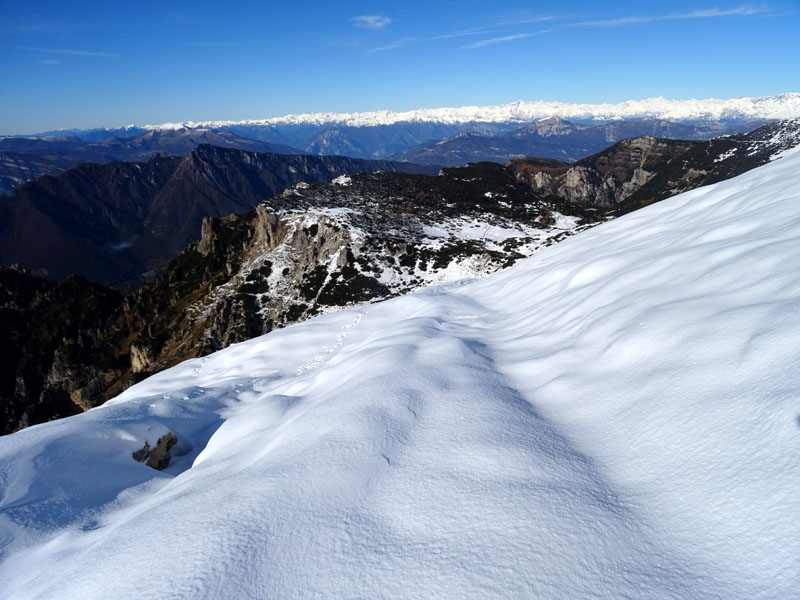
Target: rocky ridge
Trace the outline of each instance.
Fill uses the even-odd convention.
[[[126,290],[132,289],[143,280],[152,279],[164,270],[169,261],[197,237],[203,217],[247,211],[263,200],[298,182],[325,182],[345,173],[365,171],[437,172],[436,168],[384,161],[367,161],[345,157],[325,157],[250,152],[201,144],[184,157],[156,156],[144,163],[81,164],[56,176],[47,176],[20,186],[12,196],[0,198],[0,264],[18,264],[25,268],[52,279],[61,279],[73,273]]]
[[[768,124],[750,133],[724,136],[705,141],[668,140],[648,136],[624,140],[598,153],[570,164],[543,163],[537,159],[523,159],[511,161],[510,166],[519,180],[527,183],[537,193],[556,196],[576,205],[614,210],[616,214],[622,214],[684,191],[724,180],[766,163],[778,156],[781,152],[800,144],[800,119]]]
[[[297,184],[247,213],[202,220],[200,239],[172,261],[158,282],[143,285],[124,299],[109,289],[116,301],[89,336],[74,330],[61,334],[64,346],[80,348],[80,352],[63,353],[60,347],[37,359],[40,370],[20,375],[33,358],[9,358],[6,381],[25,375],[33,384],[24,389],[10,386],[1,399],[10,411],[6,432],[55,416],[64,416],[101,403],[137,381],[188,358],[197,357],[317,314],[406,293],[425,285],[488,274],[600,220],[594,212],[542,200],[501,165],[486,163],[459,169],[447,169],[438,177],[383,172],[341,176],[329,184]],[[20,308],[7,323],[18,325],[5,335],[12,339],[38,338],[41,334],[27,330],[36,313]],[[48,416],[32,409],[57,397],[66,402],[81,400]],[[0,272],[24,279],[29,286],[48,289],[60,285],[5,268]],[[86,289],[75,297],[93,293],[95,284],[72,278]],[[68,315],[77,309],[72,305],[60,308]]]
[[[202,355],[320,313],[410,292],[421,286],[491,273],[566,235],[570,235],[601,220],[596,214],[541,200],[501,165],[482,164],[463,169],[446,170],[438,177],[388,173],[359,174],[339,177],[330,184],[298,184],[247,213],[203,221],[201,239],[173,261],[159,282],[144,286],[125,301],[120,330],[136,329],[136,323],[148,324],[129,337],[130,375],[136,379],[191,357]]]
[[[79,163],[103,164],[117,161],[128,162],[145,162],[155,155],[183,156],[202,144],[254,152],[294,155],[303,154],[302,150],[278,143],[249,139],[225,130],[184,129],[142,130],[132,136],[119,131],[109,132],[109,136],[98,140],[91,132],[87,132],[85,137],[63,135],[38,137],[0,137],[0,195],[9,194],[20,185],[44,175],[55,175]]]

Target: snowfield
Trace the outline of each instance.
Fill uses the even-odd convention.
[[[689,192],[582,233],[483,280],[429,288],[388,302],[323,316],[172,368],[140,383],[97,410],[0,438],[0,598],[671,598],[797,598],[800,580],[800,151],[737,178]],[[180,438],[170,467],[160,473],[132,460],[131,453],[169,430]]]

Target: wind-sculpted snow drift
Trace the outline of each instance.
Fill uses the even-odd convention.
[[[0,598],[299,598],[329,597],[792,598],[800,585],[800,404],[800,152],[790,152],[775,162],[723,183],[694,190],[582,233],[481,281],[429,288],[388,302],[319,317],[161,372],[96,410],[0,438]],[[170,466],[160,473],[132,460],[131,453],[170,430],[179,437]]]

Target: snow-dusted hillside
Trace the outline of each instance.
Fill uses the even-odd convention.
[[[578,104],[542,101],[519,101],[496,106],[468,106],[457,108],[427,108],[403,112],[381,111],[354,113],[309,113],[270,118],[239,121],[215,121],[168,123],[144,126],[148,129],[215,128],[243,125],[317,125],[334,124],[356,127],[390,125],[397,123],[434,123],[452,124],[478,122],[491,123],[524,123],[552,117],[577,120],[660,119],[683,122],[699,121],[781,119],[800,118],[800,93],[786,93],[775,96],[754,98],[674,100],[661,97],[627,101],[616,104]]]
[[[381,304],[319,317],[162,372],[96,410],[0,438],[0,598],[313,598],[317,597],[794,598],[800,585],[800,347],[800,151],[791,151],[778,160],[729,181],[691,191],[580,234],[481,281],[430,288]],[[160,473],[132,460],[131,453],[169,430],[179,437],[171,465]]]

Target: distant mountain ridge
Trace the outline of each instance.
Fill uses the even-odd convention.
[[[131,136],[96,139],[100,134],[90,133],[89,140],[75,135],[47,137],[12,137],[0,138],[0,194],[8,193],[21,184],[43,175],[54,175],[80,162],[97,163],[146,161],[155,154],[178,156],[185,155],[201,144],[206,144],[255,152],[265,152],[294,155],[303,154],[302,150],[283,144],[246,138],[229,131],[200,129],[176,129],[172,130],[144,130]],[[134,129],[127,128],[124,133],[133,133]]]
[[[716,121],[723,120],[786,119],[800,117],[800,93],[785,93],[779,95],[754,98],[673,100],[661,97],[627,101],[619,103],[585,104],[539,101],[520,101],[494,106],[468,106],[456,108],[428,108],[401,112],[379,111],[352,113],[308,113],[269,118],[237,121],[211,121],[172,123],[145,126],[145,128],[161,129],[207,127],[217,128],[235,125],[326,124],[334,123],[360,127],[388,125],[400,122],[437,122],[441,123],[502,122],[522,123],[557,116],[567,119],[600,121],[609,120],[650,118],[680,121]]]
[[[417,145],[391,156],[391,160],[405,160],[419,164],[433,164],[445,166],[459,166],[472,162],[489,161],[502,163],[527,156],[556,159],[571,162],[593,154],[620,140],[647,135],[660,138],[691,140],[709,139],[720,135],[745,132],[755,129],[764,122],[746,122],[739,124],[724,125],[716,123],[701,125],[685,124],[657,119],[644,119],[617,121],[595,125],[576,123],[557,117],[551,117],[499,135],[484,135],[473,133],[465,133],[444,140]]]
[[[0,150],[34,154],[38,156],[88,162],[110,162],[114,160],[128,161],[145,160],[157,152],[177,156],[186,154],[200,144],[207,144],[257,152],[269,152],[283,154],[303,154],[302,150],[290,146],[239,136],[232,132],[224,130],[213,130],[202,128],[179,128],[166,130],[148,129],[139,131],[136,135],[121,137],[108,136],[104,138],[95,140],[92,134],[88,139],[76,134],[60,136],[33,136],[27,137],[17,136],[0,138]]]
[[[524,125],[555,117],[583,124],[603,124],[637,120],[659,120],[697,126],[724,125],[718,134],[742,131],[742,124],[755,123],[754,127],[767,121],[800,118],[800,93],[787,93],[779,95],[756,98],[685,100],[654,98],[611,104],[573,104],[558,102],[531,102],[521,101],[495,106],[470,106],[458,108],[428,108],[403,112],[381,111],[354,113],[309,113],[261,119],[202,121],[190,121],[139,126],[131,125],[116,129],[67,130],[38,134],[43,137],[55,135],[73,135],[89,141],[96,141],[106,136],[131,137],[149,131],[223,130],[248,139],[288,145],[309,153],[325,155],[345,155],[359,158],[384,159],[402,152],[415,145],[444,140],[463,133],[475,133],[494,136],[506,134]]]

